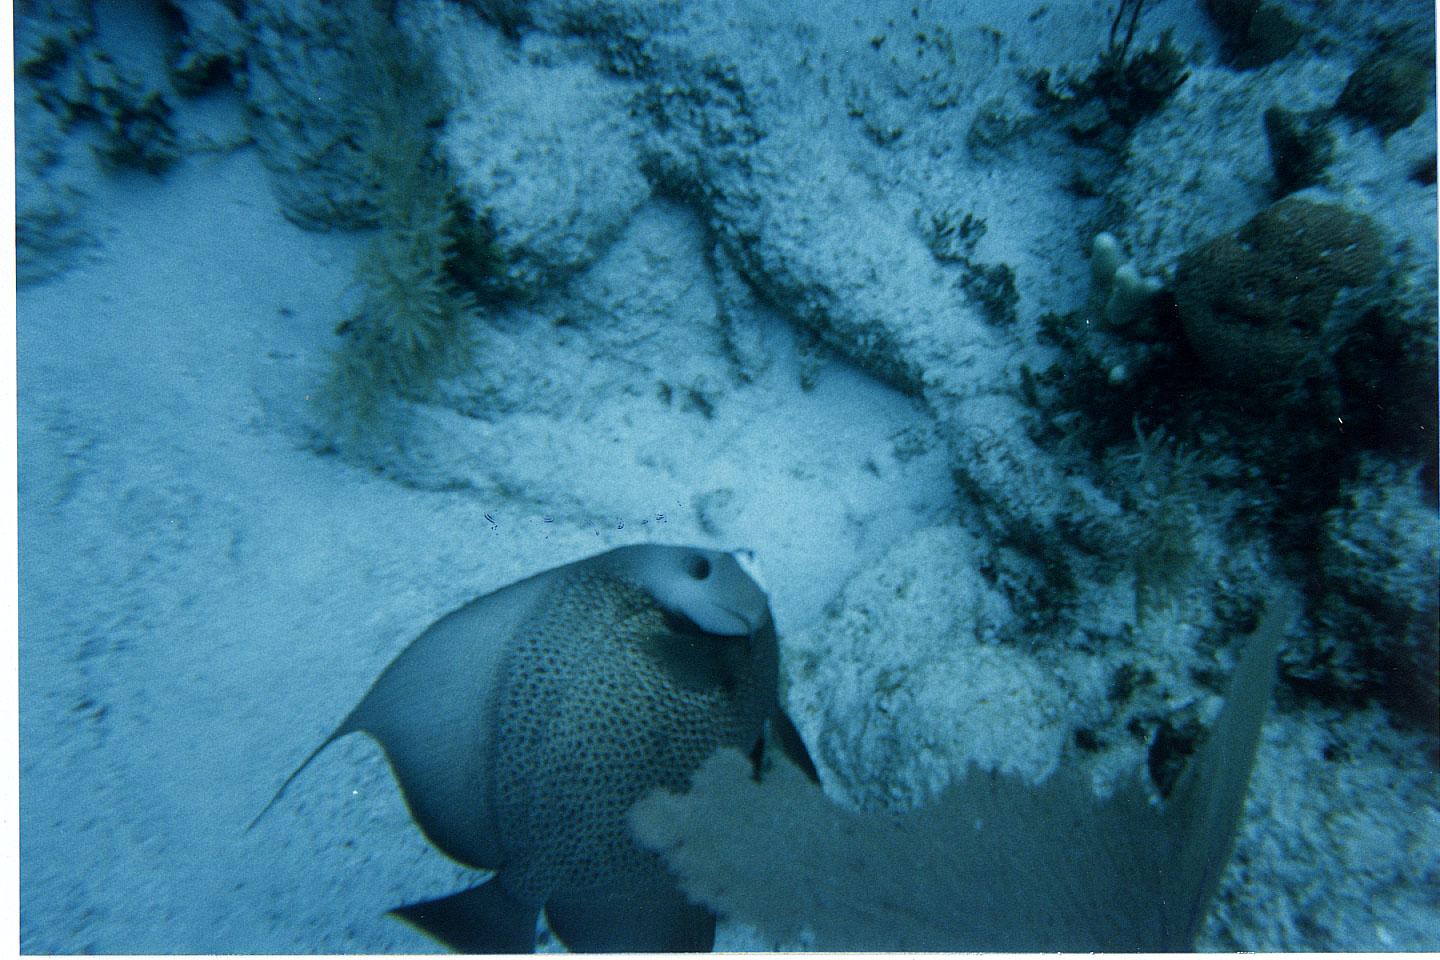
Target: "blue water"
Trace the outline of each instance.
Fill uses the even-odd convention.
[[[1099,790],[1172,781],[1218,713],[1237,644],[1276,590],[1300,596],[1232,857],[1195,946],[1205,950],[1422,950],[1440,947],[1440,790],[1436,742],[1436,223],[1433,5],[1266,1],[1252,23],[1187,2],[705,4],[400,2],[392,15],[306,4],[27,3],[16,15],[19,948],[26,953],[421,953],[442,948],[385,911],[473,886],[483,875],[445,858],[413,824],[379,748],[353,736],[326,749],[251,830],[245,827],[404,647],[449,610],[527,576],[628,543],[751,549],[779,631],[784,699],[832,800],[846,807],[923,808],[973,764],[1032,780],[1073,771]],[[717,950],[825,947],[824,942],[720,920]],[[1276,208],[1304,214],[1270,228]]]

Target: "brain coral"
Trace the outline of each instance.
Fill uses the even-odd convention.
[[[1432,92],[1434,76],[1430,58],[1402,53],[1382,53],[1367,58],[1350,78],[1335,105],[1337,110],[1373,127],[1386,137],[1410,125],[1424,112]]]
[[[1186,336],[1202,361],[1215,374],[1235,387],[1260,388],[1291,385],[1308,376],[1328,371],[1346,321],[1374,302],[1387,266],[1383,236],[1370,218],[1334,205],[1290,197],[1263,210],[1235,232],[1217,237],[1182,255],[1176,269],[1174,292]]]

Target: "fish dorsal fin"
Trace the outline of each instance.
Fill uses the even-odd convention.
[[[482,596],[437,621],[408,646],[377,679],[361,703],[284,783],[267,809],[325,746],[352,732],[366,732],[380,743],[392,768],[413,818],[434,846],[461,863],[479,869],[494,869],[503,859],[495,825],[492,766],[496,694],[513,635],[567,568],[561,567]]]

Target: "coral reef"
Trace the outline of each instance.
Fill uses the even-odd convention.
[[[1334,138],[1328,126],[1330,110],[1294,111],[1277,104],[1267,109],[1262,115],[1278,192],[1282,196],[1324,181],[1326,168],[1334,158]]]
[[[168,170],[184,152],[173,122],[172,94],[164,72],[126,58],[126,49],[115,37],[101,36],[93,6],[76,0],[45,0],[21,5],[15,18],[16,249],[18,281],[26,285],[58,274],[78,262],[97,237],[87,205],[95,176],[135,168],[157,176]]]
[[[173,0],[171,77],[184,96],[233,83],[287,216],[310,228],[369,228],[318,408],[298,417],[319,449],[338,449],[406,484],[504,503],[488,532],[510,533],[519,505],[590,536],[672,510],[709,538],[748,536],[761,498],[705,459],[714,439],[761,458],[811,424],[831,434],[863,383],[923,426],[798,466],[763,496],[803,504],[821,473],[883,488],[911,456],[945,464],[914,499],[930,514],[899,532],[846,502],[846,548],[811,547],[791,589],[839,594],[824,615],[789,632],[792,702],[828,776],[849,804],[894,812],[934,800],[972,764],[1032,783],[1063,763],[1106,789],[1146,767],[1157,786],[1172,785],[1210,726],[1237,637],[1251,626],[1260,588],[1278,567],[1311,585],[1305,633],[1284,656],[1281,694],[1293,737],[1311,736],[1321,710],[1424,721],[1435,656],[1435,265],[1434,190],[1433,98],[1400,28],[1423,4],[1314,4],[1227,0],[1196,4],[851,4],[843,15],[745,0],[723,6],[611,0],[412,0],[356,7],[310,0]],[[73,25],[17,23],[20,271],[31,278],[85,231],[85,196],[63,178],[69,142],[145,169],[186,148],[166,133],[190,105],[149,82],[125,87],[84,47],[89,6],[53,0]],[[1380,936],[1341,908],[1335,921],[1275,930],[1297,903],[1321,913],[1335,870],[1283,824],[1264,828],[1224,893],[1209,944],[1370,945]],[[1342,722],[1324,758],[1272,749],[1280,769],[1311,771],[1345,749]],[[1366,777],[1377,782],[1395,758],[1365,743]],[[288,354],[293,386],[317,353],[305,341]],[[1272,782],[1266,803],[1289,812],[1302,805]],[[1331,825],[1329,853],[1363,842]],[[1411,891],[1392,876],[1353,889]],[[593,476],[553,464],[603,460]],[[1315,802],[1347,810],[1341,785]],[[1308,856],[1305,893],[1285,890]]]
[[[97,123],[102,134],[93,148],[104,163],[118,167],[134,167],[158,175],[180,156],[175,132],[169,121],[172,109],[165,92],[147,84],[150,78],[131,72],[96,43],[94,19],[85,11],[68,11],[45,4],[22,16],[17,36],[17,72],[31,88],[25,99],[45,106],[66,128],[85,121]]]
[[[174,0],[174,6],[185,25],[180,47],[170,69],[176,85],[182,93],[193,94],[235,78],[244,70],[248,38],[239,15],[221,0]]]
[[[1136,129],[1125,145],[1123,173],[1105,187],[1106,213],[1104,225],[1124,238],[1132,255],[1152,272],[1167,272],[1180,256],[1220,234],[1233,230],[1275,199],[1275,176],[1262,117],[1265,108],[1279,103],[1292,110],[1328,110],[1350,70],[1329,60],[1299,59],[1284,69],[1243,73],[1210,64],[1193,64],[1189,79],[1159,111]],[[1222,166],[1213,162],[1215,144],[1225,144],[1226,163]],[[1341,165],[1347,144],[1337,144],[1336,169]]]
[[[1176,267],[1174,289],[1186,337],[1214,376],[1239,388],[1269,390],[1330,372],[1346,327],[1375,303],[1386,280],[1385,242],[1372,220],[1334,205],[1290,197],[1262,211],[1234,233],[1217,238],[1182,257]]]
[[[1340,492],[1339,503],[1325,515],[1318,562],[1325,594],[1317,613],[1332,642],[1321,643],[1311,655],[1310,662],[1297,664],[1293,674],[1330,683],[1343,676],[1340,689],[1354,693],[1371,693],[1391,707],[1394,714],[1439,734],[1440,715],[1435,678],[1440,670],[1440,621],[1437,585],[1440,581],[1440,522],[1432,499],[1419,483],[1416,471],[1367,453]],[[1325,669],[1318,677],[1314,667],[1321,661]]]
[[[136,167],[154,175],[165,171],[179,156],[175,133],[168,122],[173,109],[161,91],[144,92],[118,74],[105,69],[106,76],[96,77],[92,71],[90,79],[93,100],[89,112],[99,119],[105,132],[105,140],[96,150],[107,164],[118,167]]]
[[[531,298],[589,266],[609,247],[652,193],[643,174],[626,107],[631,89],[586,64],[573,62],[538,36],[529,40],[519,55],[467,12],[446,11],[441,22],[419,20],[414,29],[437,38],[436,56],[448,90],[463,91],[439,135],[439,148],[454,176],[467,219],[485,223],[504,262],[488,284],[498,293]]]
[[[809,731],[813,757],[850,802],[872,809],[905,809],[931,802],[954,774],[973,762],[985,769],[1002,769],[1033,782],[1052,772],[1071,732],[1062,714],[1071,692],[1020,646],[1000,642],[1012,629],[1015,612],[985,560],[982,540],[958,527],[935,527],[910,536],[846,586],[821,625],[787,638],[786,669],[791,678],[791,713]],[[822,687],[813,681],[821,674],[829,678]]]
[[[1388,136],[1412,124],[1433,101],[1434,91],[1433,57],[1427,58],[1402,51],[1381,50],[1373,54],[1361,64],[1347,82],[1335,104],[1335,111],[1375,128],[1382,136]]]
[[[266,2],[247,5],[244,27],[253,39],[246,49],[242,88],[248,105],[247,124],[271,176],[273,188],[288,217],[301,226],[315,229],[368,227],[376,222],[377,206],[371,175],[356,140],[367,124],[353,97],[352,77],[356,68],[351,13],[369,13],[369,2],[341,7],[316,0],[299,0],[293,3]],[[441,115],[437,104],[429,106],[419,122]]]
[[[1283,5],[1265,0],[1206,0],[1205,8],[1225,37],[1225,52],[1230,63],[1238,69],[1249,70],[1264,66],[1291,53],[1303,35],[1303,27],[1289,16]]]
[[[1283,708],[1267,721],[1235,856],[1236,880],[1221,890],[1198,950],[1226,951],[1245,948],[1268,951],[1329,950],[1370,942],[1387,950],[1431,951],[1440,940],[1440,920],[1433,909],[1433,893],[1440,876],[1440,817],[1436,816],[1435,746],[1424,735],[1396,729],[1381,709],[1344,710],[1313,706]]]

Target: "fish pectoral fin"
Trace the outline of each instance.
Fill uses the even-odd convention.
[[[388,912],[453,950],[468,954],[514,954],[534,952],[539,908],[521,902],[508,894],[494,877],[485,883],[449,896],[399,907]]]
[[[770,732],[785,756],[800,769],[811,782],[816,784],[820,783],[818,772],[802,738],[793,722],[782,710],[770,718]]]
[[[570,951],[612,953],[707,952],[714,946],[715,917],[707,908],[690,902],[672,883],[661,881],[638,890],[628,887],[577,895],[551,897],[544,909],[552,929]]]

